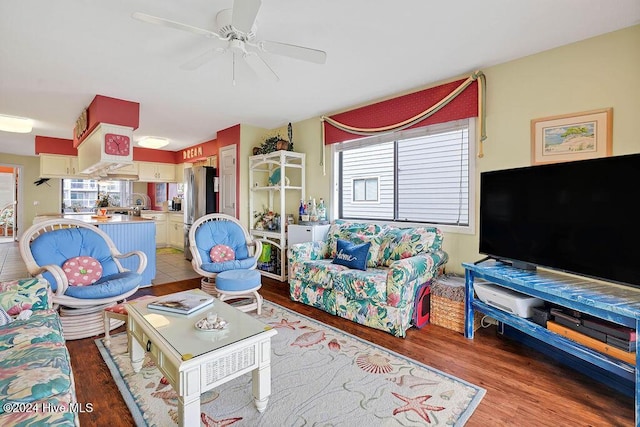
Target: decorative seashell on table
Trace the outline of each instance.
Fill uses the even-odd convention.
[[[196,329],[204,331],[212,331],[221,330],[227,327],[228,322],[211,311],[206,317],[199,320],[195,323]]]

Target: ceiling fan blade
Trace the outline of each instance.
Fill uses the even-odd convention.
[[[277,42],[269,41],[263,41],[259,43],[259,47],[266,52],[285,56],[301,60],[319,64],[324,64],[326,61],[326,52],[319,50],[300,46]]]
[[[212,60],[217,56],[227,51],[223,48],[214,48],[208,50],[202,54],[193,58],[186,62],[181,65],[180,68],[186,70],[194,70]]]
[[[163,18],[157,17],[139,12],[134,12],[131,18],[144,22],[162,26],[192,33],[210,38],[216,38],[220,39],[220,35],[215,32],[174,21]]]
[[[245,33],[250,33],[261,5],[261,0],[234,0],[231,23],[234,28]]]
[[[279,78],[275,73],[263,59],[257,54],[253,52],[248,52],[243,55],[243,57],[247,63],[260,78],[277,82]]]

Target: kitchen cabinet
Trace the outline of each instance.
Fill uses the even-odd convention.
[[[156,247],[166,247],[168,240],[167,233],[168,235],[168,228],[167,223],[168,221],[167,212],[142,211],[141,217],[151,219],[156,223]]]
[[[128,164],[112,171],[110,173],[121,175],[131,175],[133,176],[138,175],[138,165],[135,161],[134,163]]]
[[[80,174],[78,166],[78,158],[75,156],[40,154],[40,178],[86,178],[86,176]]]
[[[168,232],[168,245],[174,248],[184,250],[184,216],[182,213],[178,214],[169,213]]]
[[[139,181],[148,182],[176,182],[176,165],[167,163],[145,162],[138,162],[138,171]]]
[[[250,187],[249,210],[254,222],[255,214],[262,211],[261,206],[280,215],[280,220],[274,228],[264,228],[264,224],[252,223],[250,233],[263,244],[263,252],[257,267],[261,274],[284,282],[287,278],[287,233],[285,232],[284,221],[288,213],[296,212],[300,200],[305,198],[305,154],[282,150],[271,153],[249,157],[249,183]]]
[[[184,181],[184,172],[185,166],[190,165],[191,164],[187,164],[183,163],[181,164],[176,164],[175,167],[175,182],[179,183],[183,183]]]

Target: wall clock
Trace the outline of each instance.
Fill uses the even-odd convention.
[[[106,154],[121,156],[128,156],[130,153],[130,139],[128,136],[109,133],[105,134],[105,144],[104,149]]]

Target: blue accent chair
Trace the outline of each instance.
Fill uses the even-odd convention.
[[[251,270],[256,268],[258,259],[262,250],[262,242],[254,239],[236,218],[228,215],[215,213],[203,216],[194,222],[189,233],[189,246],[192,256],[192,267],[202,278],[202,289],[208,293],[215,293],[215,278],[218,273],[231,270]],[[221,262],[212,262],[210,255],[211,249],[218,245],[224,245],[233,249],[235,253],[235,259]]]
[[[104,331],[102,312],[105,308],[123,301],[137,291],[142,280],[142,273],[147,265],[147,255],[140,251],[135,251],[124,254],[120,253],[109,236],[96,226],[72,219],[52,219],[33,224],[21,237],[19,247],[21,255],[31,276],[44,278],[49,282],[53,295],[54,308],[59,308],[65,339],[79,339],[99,334]],[[86,256],[94,258],[99,261],[102,267],[102,276],[93,284],[85,286],[71,286],[62,268],[63,264],[68,260],[79,256]],[[129,271],[122,266],[119,260],[137,255],[139,261],[137,271]],[[114,323],[112,329],[123,323]]]

